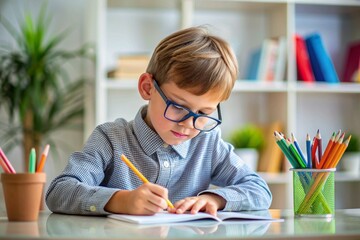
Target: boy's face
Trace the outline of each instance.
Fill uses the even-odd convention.
[[[200,131],[194,128],[193,123],[193,116],[181,122],[174,122],[169,120],[164,117],[164,112],[166,108],[166,103],[152,83],[152,87],[150,93],[148,109],[145,120],[148,125],[157,132],[164,142],[170,145],[176,145],[193,138],[198,135]],[[210,92],[200,96],[195,95],[188,91],[180,88],[173,82],[170,81],[161,85],[161,89],[168,99],[180,105],[189,109],[195,113],[202,114],[210,114],[216,111],[219,100],[215,92]]]

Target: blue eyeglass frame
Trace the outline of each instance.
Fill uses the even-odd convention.
[[[222,118],[220,106],[220,103],[217,105],[218,119],[209,116],[204,114],[199,114],[195,113],[189,109],[170,100],[169,100],[161,89],[156,80],[154,78],[153,82],[156,89],[166,104],[166,107],[164,113],[164,117],[169,120],[175,122],[181,122],[191,117],[193,117],[193,124],[194,128],[200,131],[204,132],[208,132],[212,130],[218,126],[222,123]],[[166,112],[170,104],[172,104],[181,108],[186,109],[189,113],[179,120],[173,120],[166,117]],[[195,128],[195,122],[198,117],[206,117],[214,120],[218,123],[212,128],[207,130]]]

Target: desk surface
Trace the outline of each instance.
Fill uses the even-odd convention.
[[[103,217],[62,215],[46,212],[41,212],[37,222],[9,222],[3,213],[1,214],[0,221],[0,239],[146,239],[253,239],[332,239],[336,238],[343,239],[360,239],[360,209],[348,209],[346,210],[337,210],[334,218],[330,219],[312,218],[294,218],[291,210],[270,210],[271,216],[284,218],[284,222],[279,222],[227,223],[219,224],[207,221],[203,221],[172,225],[152,226],[136,225],[122,222]]]

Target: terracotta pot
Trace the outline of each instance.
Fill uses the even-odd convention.
[[[42,172],[40,173],[18,173],[14,174],[2,173],[1,176],[1,180],[3,188],[3,192],[5,200],[5,204],[8,218],[9,221],[36,221],[38,218],[41,201],[43,190],[44,185],[46,181],[46,174]]]

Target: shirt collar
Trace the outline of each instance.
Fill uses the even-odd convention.
[[[134,120],[134,132],[138,140],[141,147],[148,156],[154,154],[159,148],[164,147],[164,142],[158,134],[148,126],[144,120],[147,110],[147,106],[143,106],[138,112]],[[191,140],[177,145],[168,145],[182,157],[180,158],[185,158],[189,150]]]

